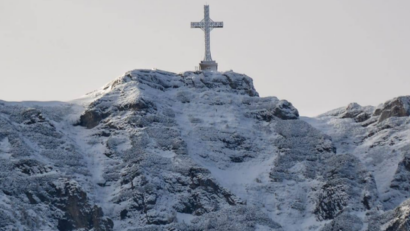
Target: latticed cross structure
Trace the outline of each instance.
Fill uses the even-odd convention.
[[[200,65],[200,69],[202,70],[217,71],[217,64],[216,62],[212,60],[210,46],[210,31],[214,28],[223,28],[223,22],[214,22],[214,21],[210,19],[209,12],[209,5],[205,5],[204,8],[204,18],[202,21],[198,22],[191,22],[191,28],[199,28],[203,30],[205,35],[205,56],[203,61],[201,61]]]

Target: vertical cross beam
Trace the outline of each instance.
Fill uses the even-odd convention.
[[[209,9],[209,5],[205,5],[204,8],[204,25],[205,43],[205,54],[204,61],[212,61],[211,53],[210,48],[210,28],[211,30],[210,24]]]
[[[223,22],[214,22],[210,17],[209,9],[209,5],[205,5],[204,8],[204,18],[202,21],[198,22],[191,22],[191,28],[199,28],[203,30],[204,31],[205,39],[205,54],[203,62],[202,60],[200,66],[201,66],[201,70],[212,70],[216,71],[217,69],[217,63],[212,60],[210,46],[210,31],[214,28],[223,28]]]

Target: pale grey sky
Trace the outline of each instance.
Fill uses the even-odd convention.
[[[203,17],[203,4],[209,3],[211,18],[216,21],[223,21],[225,28],[213,30],[211,34],[212,57],[218,62],[220,71],[231,70],[251,76],[260,96],[276,96],[290,101],[297,107],[302,115],[312,116],[354,102],[364,105],[376,105],[396,96],[410,94],[410,0],[256,0],[252,1],[230,0],[171,0],[0,0],[0,99],[9,101],[32,100],[71,100],[98,88],[129,70],[139,68],[156,68],[176,72],[181,72],[194,69],[203,57],[204,50],[203,31],[190,28],[190,21],[200,21]]]

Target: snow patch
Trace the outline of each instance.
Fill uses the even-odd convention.
[[[192,223],[190,222],[196,217],[192,215],[191,214],[181,213],[176,213],[178,222],[188,224]]]
[[[2,158],[7,159],[11,157],[11,152],[10,154],[11,149],[11,145],[9,141],[8,137],[6,137],[1,141],[0,142],[0,158]]]

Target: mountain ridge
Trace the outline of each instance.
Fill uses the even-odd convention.
[[[0,230],[81,230],[346,230],[405,230],[408,189],[407,150],[408,110],[406,97],[394,99],[377,108],[353,104],[315,118],[299,118],[299,112],[287,101],[272,97],[259,97],[250,77],[233,72],[186,72],[179,74],[158,70],[133,70],[80,99],[65,103],[16,103],[0,102],[0,167],[6,171],[0,172]],[[393,159],[388,172],[391,177],[383,177],[383,162],[375,167],[369,157]]]

